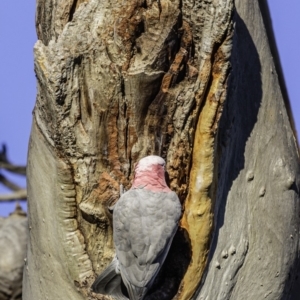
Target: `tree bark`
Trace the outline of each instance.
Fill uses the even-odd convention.
[[[39,39],[35,46],[35,66],[38,82],[38,94],[34,113],[28,160],[29,241],[24,279],[24,299],[111,299],[92,293],[89,288],[95,277],[107,266],[114,254],[111,219],[108,207],[118,199],[120,183],[129,189],[135,163],[145,155],[156,154],[166,159],[170,187],[179,195],[184,207],[180,227],[163,269],[148,299],[289,299],[292,295],[299,262],[299,154],[285,106],[257,0],[234,0],[190,1],[165,0],[152,2],[132,0],[124,1],[85,1],[37,0],[37,30]]]

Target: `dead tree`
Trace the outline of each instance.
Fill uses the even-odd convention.
[[[6,176],[3,174],[2,169],[12,173],[15,174],[22,175],[26,176],[26,166],[16,165],[12,163],[8,160],[7,153],[7,148],[5,144],[3,144],[0,153],[0,184],[1,184],[10,190],[11,190],[11,192],[6,194],[0,194],[0,202],[4,202],[20,200],[24,200],[27,198],[27,194],[26,189],[22,188],[15,183]]]
[[[112,239],[111,216],[107,208],[118,199],[120,183],[128,190],[132,178],[134,165],[139,158],[149,154],[159,155],[166,159],[170,187],[179,195],[184,207],[181,225],[160,277],[148,299],[288,299],[293,295],[299,261],[299,154],[278,76],[261,12],[263,3],[256,0],[230,0],[188,1],[166,0],[86,1],[38,0],[36,26],[39,39],[35,46],[35,66],[38,82],[38,93],[34,113],[28,161],[29,241],[24,277],[24,299],[106,299],[110,298],[91,293],[89,288],[96,275],[102,271],[112,258],[114,251]]]
[[[20,300],[22,297],[22,277],[23,273],[24,259],[26,256],[27,232],[27,221],[26,214],[17,202],[15,211],[11,213],[8,217],[0,217],[0,300]],[[8,160],[6,145],[2,145],[2,148],[0,152],[0,184],[12,191],[8,193],[0,194],[0,203],[26,199],[27,195],[26,189],[22,188],[6,176],[2,170],[5,170],[12,173],[25,176],[26,172],[26,167],[13,164]]]
[[[23,273],[24,259],[26,256],[27,232],[27,221],[26,214],[17,204],[15,211],[5,218],[0,216],[0,300],[22,300],[22,277]]]

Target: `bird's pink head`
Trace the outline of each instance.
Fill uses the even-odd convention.
[[[144,188],[156,192],[169,192],[171,191],[167,185],[165,179],[165,162],[163,158],[154,155],[150,155],[141,159],[138,163],[135,168],[135,174],[132,186],[132,188]]]

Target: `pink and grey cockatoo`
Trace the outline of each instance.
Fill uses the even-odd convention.
[[[92,287],[93,291],[104,294],[109,294],[113,296],[117,299],[128,299],[121,293],[121,277],[126,287],[130,300],[142,300],[150,289],[156,276],[161,268],[167,255],[174,236],[177,230],[179,221],[181,214],[181,205],[177,195],[167,186],[165,179],[165,162],[161,157],[152,155],[143,158],[139,161],[135,169],[135,174],[131,189],[124,193],[120,198],[116,204],[113,211],[113,238],[116,251],[116,255],[112,262],[104,272],[97,278]]]

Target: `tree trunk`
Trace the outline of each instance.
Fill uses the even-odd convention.
[[[167,0],[87,1],[37,0],[37,29],[39,41],[35,44],[35,66],[38,82],[38,94],[34,113],[28,159],[29,241],[24,280],[23,299],[112,299],[91,292],[90,287],[95,277],[108,265],[114,254],[111,219],[108,207],[119,198],[119,185],[130,188],[135,162],[146,155],[156,154],[166,159],[170,187],[179,195],[184,207],[181,225],[155,287],[146,299],[290,299],[297,272],[299,237],[299,157],[296,143],[284,103],[265,29],[257,0],[234,0],[194,1]]]

